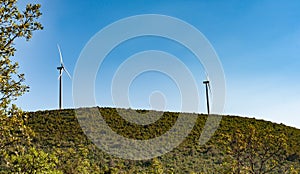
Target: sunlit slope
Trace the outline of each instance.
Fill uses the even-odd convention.
[[[233,134],[238,129],[247,132],[249,125],[253,125],[257,130],[263,130],[270,129],[274,135],[286,134],[287,139],[287,155],[285,160],[292,165],[296,166],[300,166],[300,130],[295,128],[262,120],[257,120],[253,118],[249,118],[232,116],[223,116],[220,126],[208,143],[203,146],[199,145],[199,139],[206,121],[208,115],[196,114],[185,114],[188,116],[197,117],[196,123],[192,130],[185,140],[177,147],[170,152],[158,157],[164,167],[165,171],[191,172],[191,171],[207,173],[217,171],[220,167],[226,154],[222,140],[224,136]],[[121,171],[129,172],[134,172],[147,171],[152,164],[152,160],[144,160],[140,161],[126,160],[114,157],[104,152],[95,146],[87,137],[82,130],[75,115],[75,111],[70,108],[65,110],[38,111],[28,113],[29,117],[29,121],[28,125],[33,129],[36,135],[33,142],[38,146],[48,151],[55,149],[66,149],[70,148],[77,149],[81,147],[87,147],[89,151],[88,159],[94,162],[105,170],[105,166],[112,166],[117,168]],[[140,125],[128,122],[120,116],[115,108],[97,108],[101,114],[105,119],[107,124],[118,134],[128,138],[143,140],[160,136],[172,128],[178,117],[179,113],[167,112],[157,112],[157,114],[162,114],[162,117],[154,123],[147,125]],[[122,112],[130,114],[143,113],[149,112],[144,110],[129,110],[123,109]]]

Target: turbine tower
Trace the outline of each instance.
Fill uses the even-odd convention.
[[[205,84],[206,90],[206,94],[207,108],[208,116],[210,113],[209,98],[209,91],[211,95],[211,91],[210,82],[207,75],[206,74],[207,80],[203,81],[203,84]]]
[[[60,65],[61,66],[57,67],[57,69],[59,72],[59,78],[58,76],[59,84],[59,109],[62,109],[62,79],[63,71],[65,71],[70,79],[72,79],[71,76],[65,67],[64,67],[62,55],[59,45],[57,44],[58,49],[60,58]]]

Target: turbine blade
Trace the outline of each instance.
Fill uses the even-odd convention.
[[[209,81],[208,86],[210,95],[212,96],[212,93],[210,83]]]
[[[209,77],[207,72],[205,70],[206,80],[209,81]]]
[[[58,80],[62,77],[63,71],[61,71],[58,77]]]
[[[68,77],[72,80],[72,78],[70,74],[64,66],[63,65],[63,70],[67,73]]]
[[[63,64],[63,60],[61,50],[59,44],[57,44],[58,49],[60,58],[60,62],[62,66]]]

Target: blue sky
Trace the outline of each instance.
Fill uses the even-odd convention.
[[[252,117],[268,120],[300,128],[300,21],[300,2],[296,0],[284,1],[278,0],[228,1],[170,0],[160,1],[146,0],[140,1],[136,0],[132,1],[113,0],[89,1],[54,0],[50,1],[43,0],[39,1],[19,1],[20,9],[28,2],[42,3],[42,14],[41,21],[44,26],[44,30],[35,32],[31,41],[27,42],[20,40],[16,41],[17,52],[15,57],[20,64],[20,71],[25,73],[26,82],[30,87],[30,92],[21,97],[16,103],[23,109],[28,111],[56,109],[58,105],[58,73],[56,68],[59,64],[59,57],[56,45],[58,42],[62,50],[65,66],[72,75],[81,51],[90,38],[104,27],[120,19],[134,15],[149,14],[159,14],[173,16],[191,24],[204,34],[216,51],[222,63],[226,79],[226,95],[225,114]],[[179,45],[155,38],[144,38],[127,42],[106,58],[98,73],[96,85],[97,103],[101,106],[112,106],[110,95],[110,82],[114,72],[126,57],[137,51],[148,49],[154,49],[190,56]],[[160,90],[165,93],[166,99],[179,95],[173,82],[162,74],[152,72],[140,76],[135,80],[130,89],[130,97],[133,107],[140,108],[148,108],[149,95],[151,91]],[[203,80],[205,79],[204,71],[201,65],[194,63],[192,59],[181,57],[183,62],[190,68],[197,81],[201,99],[200,112],[206,112],[205,105]],[[72,82],[65,74],[63,78],[64,94],[64,108],[73,108],[72,93]],[[175,99],[167,109],[178,110],[179,104]],[[155,84],[151,80],[155,79]]]

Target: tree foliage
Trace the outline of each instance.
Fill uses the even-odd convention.
[[[287,171],[288,169],[286,158],[287,156],[287,136],[282,133],[278,134],[274,134],[274,131],[268,128],[257,130],[253,125],[249,125],[245,132],[239,129],[235,130],[233,134],[224,136],[228,155],[225,160],[223,164],[224,170],[230,173],[251,173],[256,174],[271,173],[275,173],[279,171],[282,173]]]
[[[12,155],[8,157],[9,161],[8,165],[10,166],[9,171],[9,172],[14,173],[39,173],[44,174],[42,173],[53,174],[60,174],[64,173],[56,168],[56,167],[58,163],[58,158],[54,155],[56,154],[51,154],[47,153],[40,149],[36,149],[35,147],[32,147],[28,149],[27,153],[24,153],[20,155]]]
[[[61,171],[63,171],[63,173],[82,174],[86,174],[99,173],[101,172],[99,167],[91,162],[88,157],[89,152],[88,148],[82,145],[81,145],[76,149],[72,148],[60,149],[55,149],[55,153],[59,160],[57,167]]]
[[[27,150],[27,146],[28,148],[31,144],[31,139],[34,134],[33,132],[26,124],[27,119],[25,114],[17,108],[13,106],[11,110],[15,112],[9,114],[12,116],[0,115],[0,170],[1,172],[1,168],[11,168],[11,156],[22,156]]]

